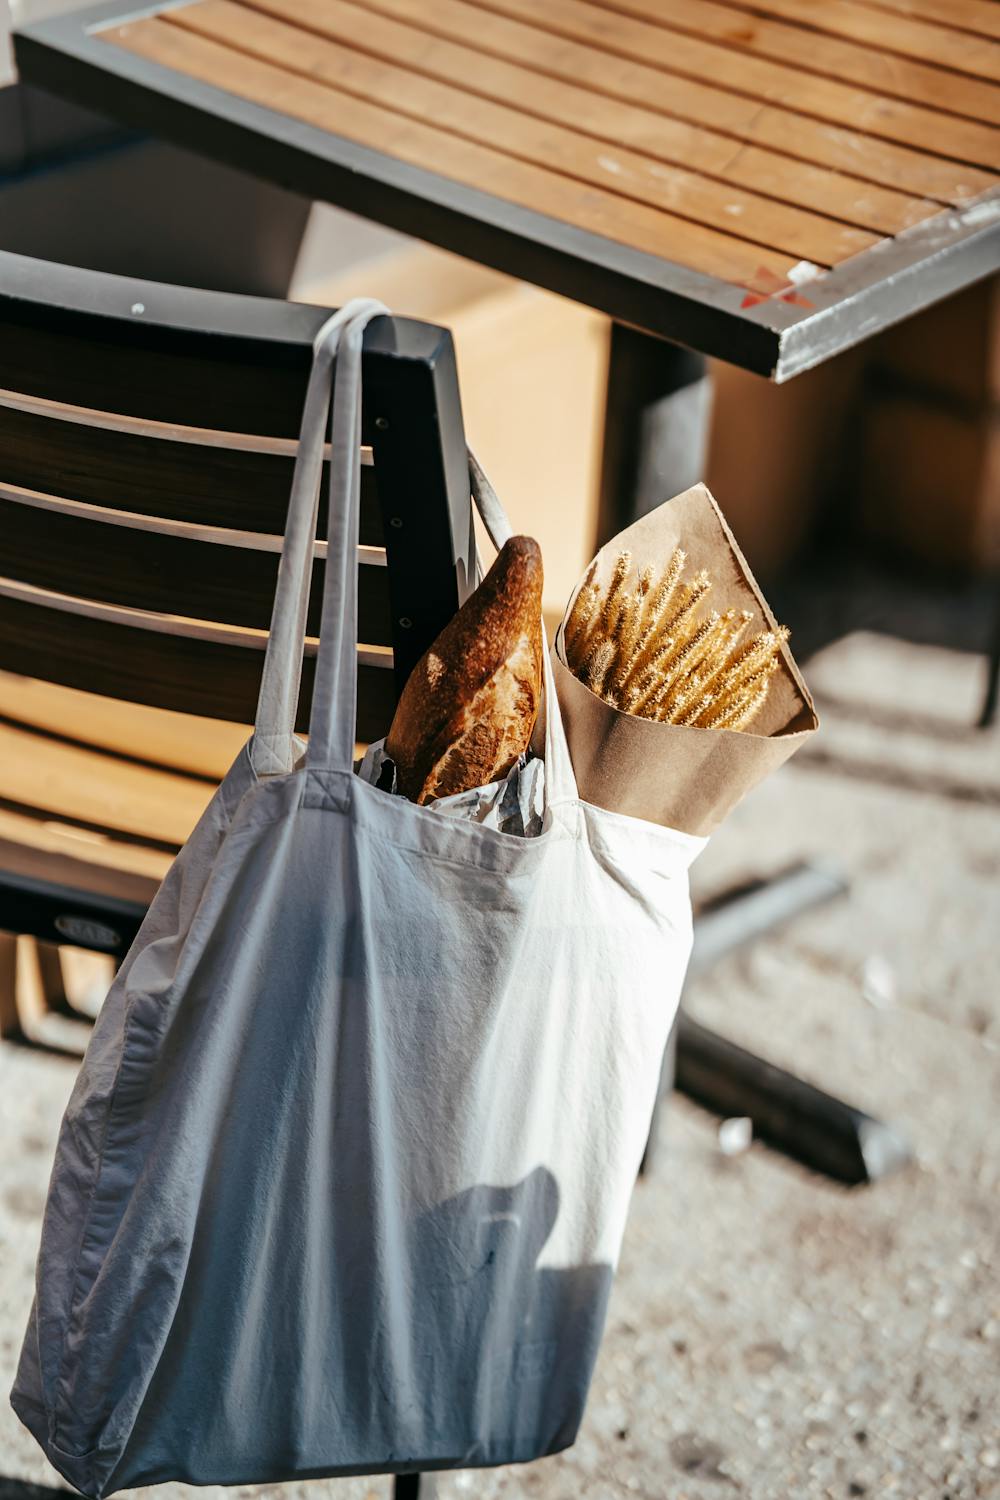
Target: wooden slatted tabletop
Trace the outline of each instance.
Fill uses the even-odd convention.
[[[120,2],[27,28],[15,40],[21,75],[131,122],[592,304],[633,325],[784,378],[1000,265],[1000,4],[995,0],[497,0],[188,0],[136,13]]]

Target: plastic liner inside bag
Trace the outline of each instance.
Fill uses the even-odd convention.
[[[544,761],[526,750],[505,777],[479,787],[430,802],[426,806],[432,812],[477,823],[505,834],[528,838],[539,835],[542,831],[544,806]],[[395,763],[384,751],[384,740],[370,745],[356,771],[364,781],[394,795],[403,795],[397,791]]]

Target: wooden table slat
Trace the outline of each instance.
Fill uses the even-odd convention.
[[[371,0],[376,10],[388,10],[420,24],[437,36],[460,37],[485,52],[533,67],[546,77],[578,83],[617,102],[634,104],[786,154],[793,159],[829,168],[925,198],[954,203],[986,191],[994,180],[989,173],[934,156],[804,114],[795,114],[776,101],[766,103],[741,93],[729,93],[712,83],[667,73],[636,55],[626,55],[601,47],[600,37],[592,42],[532,26],[507,15],[481,10],[467,0]]]
[[[592,0],[598,7],[673,29],[734,49],[739,54],[751,55],[921,105],[926,105],[972,119],[1000,120],[1000,92],[994,86],[993,71],[977,77],[878,47],[832,34],[823,24],[831,6],[805,8],[796,0],[791,8],[752,0]],[[1000,48],[992,42],[934,28],[925,28],[958,38],[969,55],[992,51],[1000,55]],[[870,13],[885,32],[903,18],[876,11]],[[799,24],[792,24],[789,18],[797,4]],[[774,19],[760,12],[774,11]]]
[[[782,155],[790,173],[810,165],[842,172],[870,184],[948,203],[957,203],[988,190],[995,180],[989,173],[789,110],[781,105],[780,96],[766,103],[741,93],[732,93],[709,83],[669,73],[643,59],[640,47],[630,57],[604,47],[597,32],[590,42],[533,26],[531,7],[526,7],[527,22],[460,0],[369,0],[370,9],[414,23],[435,38],[466,42],[486,58],[497,57],[532,68],[539,76],[540,95],[553,79],[588,89],[595,100],[602,95],[616,106],[633,105],[677,121]],[[739,162],[744,154],[730,144],[730,159]]]
[[[563,126],[615,148],[642,153],[637,170],[643,176],[664,181],[663,167],[679,168],[821,215],[828,233],[830,219],[888,236],[939,211],[937,202],[893,192],[827,169],[808,166],[774,152],[754,147],[736,148],[732,139],[572,83],[542,75],[528,67],[427,32],[411,22],[420,19],[429,0],[382,0],[378,7],[360,7],[355,0],[242,0],[243,7],[281,18],[328,38],[361,47],[365,52],[517,110],[520,114]],[[774,223],[773,234],[752,232],[742,195],[722,187],[713,200],[718,217],[703,219],[731,229],[737,216],[745,233],[791,250],[791,243],[780,239],[780,223],[765,213],[763,223]],[[813,261],[825,261],[825,251],[801,251]],[[405,19],[399,22],[387,13],[395,8]]]
[[[405,162],[472,184],[488,183],[493,195],[541,212],[564,217],[596,234],[696,267],[730,282],[771,291],[776,276],[784,283],[795,258],[759,247],[591,186],[586,189],[562,176],[370,104],[358,98],[227,47],[175,23],[154,17],[109,30],[105,38],[129,51],[355,142],[360,142]]]
[[[631,151],[608,152],[597,141],[514,108],[468,94],[456,77],[444,85],[411,69],[366,54],[379,40],[391,47],[399,32],[379,17],[367,18],[364,54],[347,45],[357,24],[357,10],[336,0],[323,0],[329,35],[337,30],[336,44],[294,24],[301,16],[299,4],[283,6],[278,0],[268,9],[285,12],[285,23],[228,0],[203,0],[197,5],[165,15],[166,20],[190,27],[234,48],[354,94],[368,102],[431,123],[441,129],[570,178],[670,212],[744,240],[828,267],[877,243],[875,236],[822,216],[720,184],[690,171],[668,167]],[[395,56],[405,63],[405,48]]]
[[[203,0],[199,4],[165,15],[164,19],[298,74],[357,95],[369,103],[427,122],[460,138],[500,149],[514,158],[555,171],[587,189],[591,185],[717,229],[723,233],[829,267],[877,243],[877,236],[837,221],[728,186],[628,150],[611,150],[591,137],[467,92],[456,78],[446,85],[409,68],[352,49],[347,43],[356,25],[357,10],[336,0],[323,0],[327,37],[295,25],[300,0],[273,0],[270,10],[284,10],[285,21],[228,0]],[[370,17],[365,35],[366,48],[382,44],[405,63],[408,49],[395,47],[399,29],[377,17]],[[328,38],[336,29],[338,41]]]
[[[868,4],[880,9],[948,25],[955,29],[1000,39],[1000,9],[994,0],[867,0]]]
[[[962,74],[1000,81],[1000,46],[957,29],[943,17],[931,21],[898,11],[889,12],[859,0],[823,0],[820,4],[804,5],[802,0],[726,0],[726,4],[754,14],[774,16],[809,27],[819,34],[847,38],[873,51],[920,60]],[[609,0],[616,6],[633,9],[635,0]]]
[[[779,101],[784,108],[956,160],[988,168],[1000,168],[1000,131],[992,125],[944,114],[939,110],[893,98],[711,42],[592,4],[589,0],[546,0],[542,8],[532,0],[480,0],[484,13],[493,12],[525,20],[558,35],[585,41],[604,50],[697,80],[708,78],[716,85],[760,103]],[[990,87],[991,118],[1000,118],[1000,93]]]

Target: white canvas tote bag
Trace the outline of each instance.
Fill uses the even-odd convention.
[[[352,305],[324,327],[309,384],[256,729],[165,879],[102,1010],[62,1124],[44,1220],[35,1298],[11,1402],[62,1476],[90,1496],[171,1478],[204,1484],[511,1463],[558,1451],[575,1439],[691,939],[687,868],[705,841],[579,802],[547,661],[544,831],[529,839],[436,814],[363,782],[353,771],[362,328],[379,304]],[[335,346],[329,550],[309,741],[304,756],[292,733]]]

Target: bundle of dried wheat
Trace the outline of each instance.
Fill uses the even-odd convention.
[[[688,583],[681,581],[687,554],[677,547],[659,578],[650,566],[634,575],[630,552],[619,554],[606,592],[595,580],[595,559],[573,606],[564,634],[567,663],[575,675],[611,706],[642,717],[695,727],[740,730],[748,728],[765,703],[771,677],[778,668],[780,644],[789,637],[787,629],[767,630],[746,639],[754,614],[733,609],[699,618],[696,610],[712,586],[708,573],[703,569]]]

